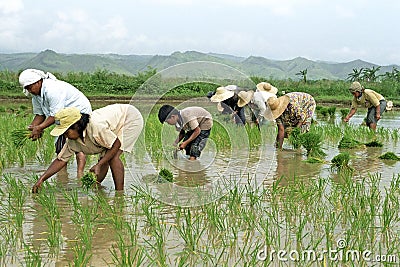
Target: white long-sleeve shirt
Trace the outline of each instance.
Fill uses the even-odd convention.
[[[46,117],[53,116],[60,110],[66,107],[77,107],[82,113],[87,114],[91,114],[92,110],[90,102],[84,94],[76,88],[70,84],[66,82],[60,80],[50,79],[43,79],[43,81],[40,95],[33,95],[32,97],[33,113],[37,115],[45,115]]]

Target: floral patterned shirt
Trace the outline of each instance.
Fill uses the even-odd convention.
[[[289,98],[289,103],[287,107],[283,113],[276,120],[277,124],[282,124],[286,126],[295,127],[301,122],[305,124],[311,123],[311,119],[314,113],[316,107],[316,103],[313,97],[309,94],[301,92],[295,92],[286,94]]]

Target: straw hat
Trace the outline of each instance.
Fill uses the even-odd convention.
[[[63,109],[56,113],[54,117],[56,126],[54,128],[50,133],[53,136],[59,136],[63,134],[72,125],[81,119],[81,114],[79,109],[75,107],[68,107]]]
[[[233,96],[234,96],[234,92],[226,89],[225,87],[217,87],[215,94],[209,99],[213,102],[221,102]]]
[[[350,87],[349,90],[352,93],[356,92],[360,92],[362,91],[362,87],[360,83],[358,82],[353,82]]]
[[[279,117],[285,110],[287,107],[289,103],[289,97],[286,95],[285,95],[278,98],[274,97],[270,97],[267,101],[267,103],[272,113],[273,118],[275,119]]]
[[[237,105],[239,106],[237,107],[242,107],[249,103],[253,97],[254,93],[255,92],[251,90],[249,91],[240,91],[238,94],[239,99]]]
[[[392,110],[393,106],[393,102],[392,101],[388,101],[386,106],[386,110],[388,111]]]
[[[257,84],[257,86],[256,86],[258,91],[264,91],[272,93],[276,95],[278,91],[278,89],[270,84],[271,83],[264,82],[260,82],[262,83]]]

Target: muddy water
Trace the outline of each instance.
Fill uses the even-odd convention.
[[[337,147],[337,143],[329,142],[323,146],[326,155],[326,163],[312,164],[305,162],[306,156],[303,150],[293,150],[286,142],[283,151],[276,151],[270,140],[257,150],[245,151],[241,154],[237,151],[217,151],[211,140],[203,152],[200,160],[196,162],[190,162],[186,160],[184,155],[179,153],[177,159],[169,158],[160,163],[154,161],[148,157],[137,158],[129,156],[126,172],[125,190],[123,198],[128,199],[134,194],[133,186],[144,185],[151,190],[151,194],[164,203],[175,205],[202,205],[198,201],[209,202],[220,196],[214,193],[222,194],[226,191],[218,191],[221,185],[217,183],[222,177],[226,177],[225,182],[230,181],[229,177],[234,177],[233,184],[244,183],[249,176],[256,186],[262,184],[269,185],[283,176],[280,185],[293,181],[295,176],[301,179],[310,179],[321,177],[335,181],[336,175],[330,171],[329,161],[341,151]],[[59,253],[53,257],[47,248],[46,241],[48,228],[43,218],[37,215],[42,208],[32,196],[27,197],[23,234],[26,242],[37,248],[41,248],[41,255],[47,266],[65,266],[71,263],[75,256],[73,248],[77,241],[77,227],[70,221],[74,213],[62,194],[57,194],[57,203],[61,211],[62,235],[63,240]],[[351,157],[350,165],[355,169],[354,179],[361,179],[370,173],[379,173],[382,178],[382,189],[389,184],[393,176],[400,173],[400,162],[383,161],[377,157],[390,150],[400,156],[400,144],[388,139],[382,148],[362,148],[349,150]],[[97,225],[92,238],[92,254],[91,265],[96,266],[108,265],[111,261],[110,249],[117,241],[112,224],[103,223]],[[76,174],[76,162],[72,160],[66,169],[50,179],[67,191],[80,187]],[[5,169],[2,173],[10,173],[22,180],[27,187],[33,186],[27,179],[35,174],[41,174],[48,167],[38,165],[34,163],[28,163],[23,168],[17,167]],[[120,194],[114,192],[111,174],[109,172],[100,190],[112,204],[121,201]],[[173,170],[175,181],[172,186],[168,183],[159,183],[152,180],[160,165]],[[392,129],[398,129],[400,122],[400,112],[387,112],[377,126]],[[122,203],[122,212],[119,216],[132,219],[136,209],[131,202]],[[169,235],[165,237],[173,243],[166,248],[168,253],[176,253],[181,250],[174,245],[181,243],[176,235]],[[24,253],[22,248],[13,259],[7,258],[7,266],[13,265],[18,266],[23,261]],[[349,122],[356,125],[361,124],[364,117],[364,112],[360,112]],[[198,191],[192,191],[191,187],[209,193],[207,200],[195,198]],[[82,204],[89,205],[94,202],[84,193],[80,193],[79,198]],[[138,227],[144,230],[147,226],[142,215],[139,219]],[[165,224],[172,225],[173,214],[167,214]],[[96,160],[92,158],[87,167]],[[149,235],[144,234],[144,239],[149,239]],[[178,200],[169,196],[179,196]],[[340,121],[338,113],[336,122]]]

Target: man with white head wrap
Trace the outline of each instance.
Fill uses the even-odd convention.
[[[57,112],[66,107],[75,107],[79,109],[81,113],[90,115],[92,111],[90,102],[83,93],[69,83],[59,80],[52,74],[48,72],[46,73],[40,70],[34,69],[25,69],[19,76],[19,82],[23,88],[23,93],[28,96],[32,96],[33,113],[36,115],[28,127],[32,132],[30,136],[31,140],[36,140],[42,136],[43,130],[56,123],[54,117]],[[77,153],[78,176],[79,175],[83,174],[86,159],[83,153]],[[62,137],[57,139],[56,144],[56,153],[58,154],[65,142],[65,138]]]

